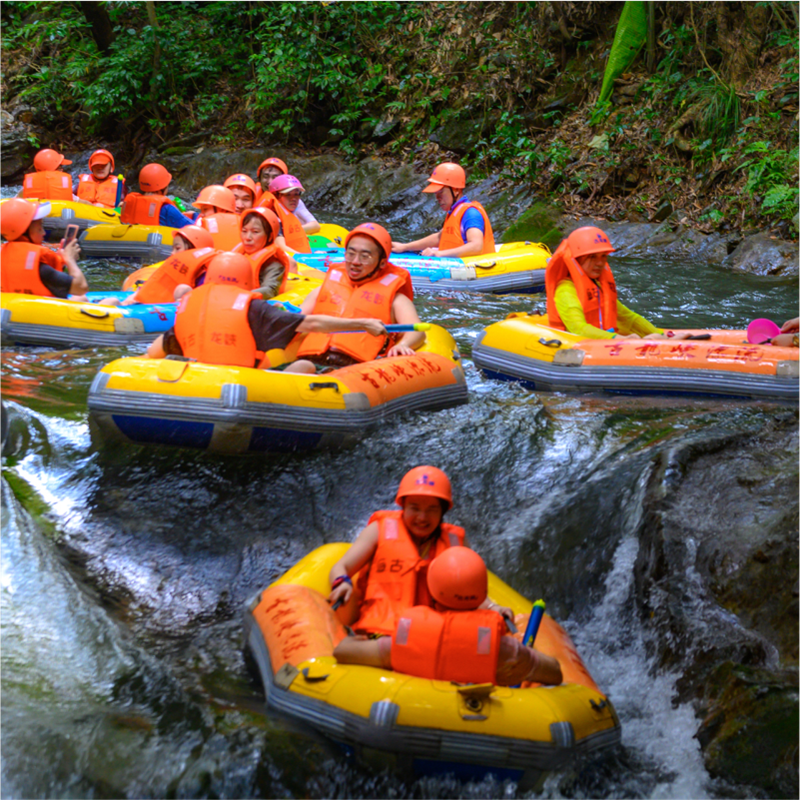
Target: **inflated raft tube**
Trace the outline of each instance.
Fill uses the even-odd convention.
[[[135,260],[151,263],[163,260],[171,254],[173,243],[173,233],[180,229],[164,226],[153,226],[134,224],[122,224],[118,222],[114,224],[99,224],[89,228],[79,236],[82,258],[119,258]]]
[[[511,314],[504,320],[490,326],[480,333],[473,347],[473,362],[487,377],[520,382],[530,388],[541,391],[684,395],[762,399],[797,402],[800,383],[798,376],[798,348],[748,344],[746,331],[714,330],[683,331],[702,338],[686,340],[590,340],[546,326],[546,316]]]
[[[337,542],[319,547],[250,601],[245,611],[245,642],[258,667],[268,706],[319,730],[362,760],[394,766],[405,774],[449,773],[478,778],[489,773],[520,782],[522,789],[540,786],[545,773],[565,767],[574,757],[615,746],[620,740],[620,724],[610,700],[599,690],[564,629],[545,614],[536,639],[536,648],[559,660],[565,682],[558,686],[512,688],[481,684],[462,685],[414,677],[376,667],[338,664],[331,652],[345,634],[344,624],[353,622],[357,598],[334,613],[327,603],[329,570],[351,545]],[[489,597],[519,615],[528,615],[533,604],[489,572]],[[516,617],[522,631],[526,617]]]
[[[409,411],[442,409],[467,402],[467,388],[457,346],[448,332],[437,326],[431,326],[424,345],[414,355],[380,359],[312,376],[260,369],[205,364],[174,357],[163,359],[123,358],[106,365],[95,378],[89,390],[88,405],[92,421],[103,437],[145,444],[162,444],[239,454],[251,452],[308,450],[347,445],[389,416]],[[277,364],[292,358],[292,354],[270,350],[271,363]]]
[[[3,293],[0,297],[0,339],[3,345],[39,345],[59,348],[72,347],[116,346],[150,342],[174,324],[175,304],[145,304],[121,307],[98,305],[92,302],[80,302],[72,300],[19,294]],[[116,293],[93,293],[100,297]]]
[[[78,225],[80,231],[99,224],[115,224],[119,222],[119,216],[115,209],[100,207],[85,203],[73,201],[50,200],[37,202],[49,202],[51,207],[50,214],[41,219],[45,231],[62,234],[70,224]],[[0,200],[1,204],[10,197]],[[53,241],[55,237],[50,237],[49,241]]]
[[[502,244],[495,254],[460,258],[397,254],[390,259],[393,264],[409,271],[415,290],[435,292],[444,291],[469,291],[500,294],[515,293],[534,293],[543,291],[546,264],[551,254],[545,245],[524,242]],[[343,262],[344,251],[340,248],[328,248],[294,256],[297,261],[324,271],[333,263]]]

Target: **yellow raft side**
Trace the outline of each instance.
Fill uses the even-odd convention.
[[[466,256],[462,258],[465,266],[475,267],[478,277],[506,274],[536,270],[544,270],[551,255],[550,251],[545,245],[538,243],[515,242],[502,245],[497,253],[474,256]]]
[[[391,363],[414,357],[402,357],[344,368],[324,375],[297,374],[234,366],[214,365],[171,359],[126,358],[113,361],[101,370],[108,376],[107,388],[161,394],[173,398],[218,399],[222,383],[238,383],[247,387],[248,402],[311,408],[346,409],[346,395],[360,391],[375,401],[379,394],[386,399],[403,394],[402,381],[384,381],[379,375],[391,369]],[[426,344],[417,352],[448,358],[446,369],[457,367],[454,357],[458,351],[452,336],[443,328],[433,325],[426,335]]]
[[[399,706],[396,725],[550,743],[552,739],[551,724],[570,721],[577,741],[618,727],[616,715],[590,677],[586,685],[567,683],[557,687],[511,688],[486,685],[460,686],[449,682],[423,679],[373,667],[338,664],[332,654],[333,641],[328,646],[312,643],[322,654],[294,662],[291,653],[298,650],[298,659],[303,657],[303,646],[297,647],[291,640],[303,634],[293,633],[286,639],[288,646],[281,652],[273,637],[271,656],[273,672],[286,671],[282,652],[289,653],[287,661],[299,672],[290,683],[289,691],[310,698],[318,699],[363,718],[370,718],[374,703],[389,700]],[[294,630],[291,616],[287,617],[278,607],[282,594],[276,587],[302,586],[319,593],[308,608],[289,612],[317,619],[318,628],[330,627],[321,610],[329,591],[328,572],[350,546],[347,542],[322,545],[264,590],[252,612],[255,620],[262,630],[283,624]],[[488,593],[494,601],[509,606],[520,616],[530,613],[531,603],[490,572]],[[550,617],[544,616],[543,629],[551,629],[550,644],[537,638],[537,648],[555,655],[564,665],[564,659],[581,661],[576,652],[567,653],[564,645],[572,646],[568,636]],[[561,648],[550,646],[558,638]],[[335,641],[342,639],[342,628]]]
[[[0,298],[0,308],[11,311],[14,323],[36,325],[45,320],[49,326],[63,328],[86,330],[97,332],[117,333],[124,332],[125,325],[132,324],[118,308],[111,306],[102,306],[89,302],[81,302],[65,299],[14,293],[1,293]]]
[[[173,242],[173,234],[179,229],[166,226],[154,226],[139,224],[123,224],[119,222],[95,225],[89,228],[81,235],[81,243],[94,243],[122,241],[133,243],[146,244],[150,235],[160,234],[162,242],[167,246],[171,246]]]

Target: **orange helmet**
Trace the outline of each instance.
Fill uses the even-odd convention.
[[[586,226],[574,230],[567,238],[567,243],[574,258],[585,255],[595,254],[610,253],[615,251],[608,237],[602,230],[597,227],[591,226]]]
[[[235,198],[231,190],[220,185],[210,185],[201,190],[196,201],[192,205],[196,208],[201,208],[204,206],[212,206],[221,209],[230,213],[235,213]]]
[[[429,179],[429,185],[425,187],[422,191],[428,193],[433,193],[438,192],[444,185],[456,189],[464,189],[466,185],[466,177],[464,169],[460,165],[450,162],[446,162],[435,167],[434,171]]]
[[[247,209],[240,214],[240,231],[250,215],[255,215],[263,219],[266,225],[267,232],[272,234],[268,239],[268,244],[274,243],[279,233],[280,225],[280,220],[273,211],[262,206]]]
[[[347,234],[344,241],[344,247],[346,248],[351,238],[356,235],[364,235],[374,240],[383,251],[383,257],[386,258],[390,257],[392,250],[392,240],[390,234],[381,226],[374,223],[364,223],[359,225]]]
[[[63,155],[52,149],[43,149],[36,154],[33,161],[34,168],[38,171],[50,171],[55,170],[62,165],[69,165],[73,163],[71,160],[67,160]]]
[[[14,241],[23,235],[28,229],[33,221],[41,219],[49,214],[51,210],[51,202],[37,203],[18,198],[14,198],[5,201],[0,206],[0,233],[7,241]]]
[[[108,150],[100,149],[93,152],[89,158],[88,163],[88,167],[91,169],[94,164],[101,164],[110,163],[113,171],[115,168],[115,163],[113,155]]]
[[[488,587],[488,575],[484,561],[475,551],[465,546],[449,547],[432,561],[429,566],[427,576],[428,589],[433,599],[448,608],[460,610],[476,609],[486,599]]]
[[[157,192],[165,190],[173,177],[162,164],[152,163],[146,165],[140,170],[139,177],[139,185],[141,190],[147,192]]]
[[[452,508],[452,491],[450,481],[444,472],[437,468],[430,466],[419,466],[408,471],[402,479],[398,488],[395,503],[402,506],[402,499],[408,496],[417,495],[424,495],[438,498],[446,501],[447,505],[446,511]]]
[[[210,232],[204,228],[197,225],[187,225],[182,228],[178,229],[173,232],[173,241],[176,236],[181,236],[191,245],[190,249],[197,248],[214,247],[213,239]]]
[[[261,171],[266,167],[271,165],[277,167],[284,174],[288,174],[288,168],[284,161],[275,157],[271,157],[264,160],[259,166],[257,172],[257,177],[260,177]]]
[[[207,284],[216,284],[233,285],[248,291],[253,290],[253,267],[249,259],[242,254],[230,252],[223,252],[212,258],[208,265],[205,282]]]
[[[231,189],[235,187],[249,190],[255,199],[256,189],[255,183],[248,175],[242,174],[234,174],[226,179],[223,185],[226,188]]]

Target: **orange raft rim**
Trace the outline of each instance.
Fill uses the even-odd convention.
[[[334,614],[327,602],[329,570],[350,545],[336,542],[316,549],[250,601],[245,611],[246,645],[257,664],[269,707],[314,726],[360,760],[422,774],[452,772],[462,777],[493,775],[518,781],[525,787],[538,786],[546,773],[564,767],[574,756],[612,747],[620,741],[620,724],[609,698],[599,690],[565,630],[546,614],[536,641],[537,648],[559,659],[565,682],[559,686],[519,688],[500,687],[489,684],[459,684],[418,678],[372,666],[338,664],[332,654],[334,646],[346,635],[344,625],[353,619],[357,598]],[[532,604],[490,572],[488,593],[493,600],[514,609],[522,630]]]
[[[683,332],[709,337],[702,340],[589,340],[547,326],[545,316],[515,313],[481,331],[473,349],[473,362],[487,377],[518,382],[534,390],[552,392],[602,392],[632,394],[688,395],[797,402],[800,383],[798,368],[798,348],[748,344],[745,331],[691,329]]]

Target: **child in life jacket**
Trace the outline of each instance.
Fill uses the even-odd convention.
[[[38,152],[33,161],[35,172],[25,174],[23,180],[23,188],[17,196],[31,200],[35,199],[65,201],[79,201],[83,202],[79,196],[73,193],[72,178],[70,174],[62,170],[62,167],[74,163],[55,150],[47,148]]]
[[[442,230],[410,243],[393,242],[393,252],[400,253],[420,250],[423,256],[436,256],[459,257],[495,253],[495,243],[491,223],[485,210],[480,203],[472,201],[464,194],[466,183],[466,173],[460,165],[450,162],[437,165],[422,193],[435,193],[437,202],[446,215]]]
[[[469,548],[459,546],[446,549],[431,562],[427,572],[427,584],[433,607],[426,605],[406,608],[398,616],[391,635],[373,639],[357,636],[347,637],[338,644],[333,653],[339,662],[371,665],[423,678],[464,683],[491,683],[504,686],[513,686],[526,681],[551,685],[561,684],[562,678],[561,667],[556,659],[521,643],[518,639],[506,634],[505,620],[497,611],[479,608],[487,596],[488,579],[486,567],[481,557]]]
[[[80,174],[77,191],[78,197],[85,202],[104,208],[114,208],[121,203],[125,196],[124,178],[112,175],[115,166],[114,157],[108,150],[100,149],[93,152],[89,158],[88,163],[91,174]]]
[[[70,294],[74,300],[87,301],[88,283],[76,262],[81,252],[76,238],[64,243],[56,252],[43,245],[45,233],[41,220],[50,213],[50,202],[40,204],[15,197],[0,205],[0,232],[7,241],[0,250],[2,265],[0,276],[0,291],[66,299]]]
[[[444,522],[443,516],[453,506],[451,484],[446,474],[434,466],[418,466],[407,472],[400,482],[395,500],[401,511],[384,510],[373,513],[368,523],[345,554],[331,569],[329,576],[332,590],[328,598],[331,605],[355,603],[358,594],[361,598],[359,607],[346,609],[358,618],[350,624],[353,630],[360,633],[389,636],[394,630],[399,613],[410,606],[431,605],[432,599],[427,589],[426,574],[431,560],[451,548],[466,545],[464,528]],[[510,619],[513,615],[510,609],[495,605],[484,597],[485,606]],[[358,592],[354,592],[352,577],[359,573]]]

